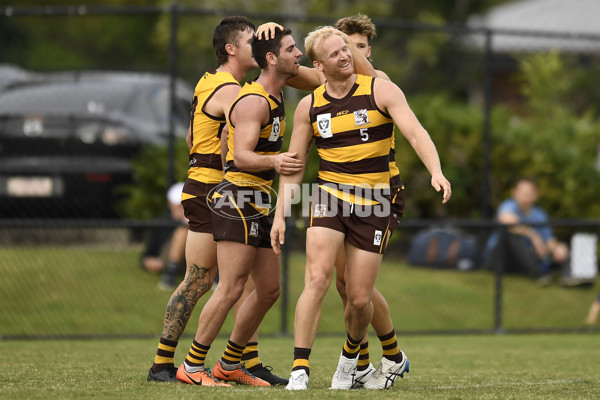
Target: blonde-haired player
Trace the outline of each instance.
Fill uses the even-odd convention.
[[[451,197],[450,183],[443,175],[438,155],[432,140],[410,109],[401,90],[390,81],[354,73],[353,58],[348,46],[332,27],[324,27],[310,33],[305,40],[305,49],[315,68],[325,75],[326,83],[301,100],[296,110],[293,131],[289,151],[297,152],[302,161],[306,161],[308,144],[314,139],[321,159],[318,180],[320,184],[319,203],[312,203],[310,225],[307,232],[305,286],[296,306],[294,362],[288,390],[307,390],[310,370],[308,361],[320,318],[321,303],[332,278],[334,261],[340,248],[344,245],[347,257],[346,274],[346,292],[348,299],[345,316],[348,338],[343,348],[336,372],[332,380],[332,389],[351,389],[357,366],[359,347],[373,316],[372,294],[389,227],[389,150],[395,122],[432,175],[431,183],[435,190],[443,192],[443,204]],[[304,171],[281,177],[279,200],[271,233],[272,246],[277,253],[284,240],[285,224],[284,215],[294,193],[286,189],[287,184],[300,184]],[[401,354],[401,362],[393,362],[383,358],[377,372],[364,386],[369,389],[387,389],[408,370],[408,360],[399,350],[396,343],[391,351]],[[342,213],[328,213],[334,203]]]

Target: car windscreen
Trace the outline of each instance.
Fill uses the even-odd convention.
[[[0,95],[0,113],[6,115],[40,114],[45,115],[98,115],[114,113],[130,113],[133,109],[140,113],[139,107],[133,107],[136,91],[134,86],[121,83],[117,85],[105,82],[101,83],[92,83],[54,84],[44,84],[15,88]]]

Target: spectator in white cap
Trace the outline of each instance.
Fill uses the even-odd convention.
[[[184,215],[183,208],[181,204],[181,195],[183,186],[183,182],[177,182],[171,186],[167,192],[167,200],[169,211],[169,218],[181,224],[174,228],[161,228],[157,229],[152,232],[146,245],[146,248],[142,256],[142,264],[145,269],[153,273],[163,273],[159,285],[162,289],[171,290],[176,286],[177,275],[181,265],[185,265],[185,246],[187,235],[187,220]]]

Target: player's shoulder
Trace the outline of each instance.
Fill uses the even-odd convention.
[[[391,80],[387,74],[384,71],[376,69],[375,71],[376,75],[375,77],[378,78],[386,80],[391,81]]]
[[[302,98],[299,102],[296,108],[296,112],[304,112],[308,113],[309,110],[312,105],[313,101],[313,94],[311,93]]]
[[[379,87],[386,88],[399,88],[397,85],[388,78],[385,78],[381,76],[377,75],[377,76],[373,77],[373,83],[375,88]]]
[[[252,92],[241,94],[239,98],[235,102],[232,108],[236,108],[236,111],[246,113],[253,114],[258,116],[265,112],[268,113],[270,110],[270,105],[268,100],[263,94]]]
[[[232,84],[228,85],[223,85],[213,92],[208,101],[211,107],[217,107],[222,110],[225,114],[238,95],[240,90],[240,86]]]
[[[378,77],[373,77],[373,92],[376,98],[381,100],[387,99],[394,102],[405,98],[404,94],[400,87],[390,80]]]

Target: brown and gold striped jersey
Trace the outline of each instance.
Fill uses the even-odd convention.
[[[333,184],[354,194],[356,187],[389,187],[390,179],[390,154],[394,123],[390,116],[378,108],[375,102],[373,92],[374,78],[359,74],[353,87],[344,98],[337,99],[328,95],[323,84],[313,92],[310,113],[310,118],[313,128],[315,142],[320,158],[318,181],[322,188],[335,196],[354,203],[373,204],[377,202],[359,198],[353,195],[349,199],[342,191],[328,188],[326,184]]]
[[[221,134],[226,124],[225,116],[213,116],[204,110],[207,103],[221,87],[228,85],[240,85],[229,72],[217,71],[213,69],[205,73],[196,86],[191,111],[191,131],[192,147],[190,151],[188,177],[199,182],[209,184],[218,184],[223,179],[223,170],[221,158]],[[187,195],[195,195],[193,192]]]
[[[285,128],[285,111],[283,102],[279,102],[276,98],[267,93],[263,86],[255,81],[249,81],[242,88],[238,96],[232,105],[229,112],[230,113],[241,99],[248,96],[260,96],[266,99],[270,108],[269,122],[261,127],[258,141],[253,151],[256,153],[264,155],[275,155],[280,153],[282,145]],[[230,122],[229,126],[228,147],[227,155],[226,159],[227,163],[224,179],[239,186],[251,187],[267,193],[270,189],[277,171],[273,169],[267,171],[257,172],[249,172],[241,170],[235,166],[234,153],[234,141],[235,127]]]

